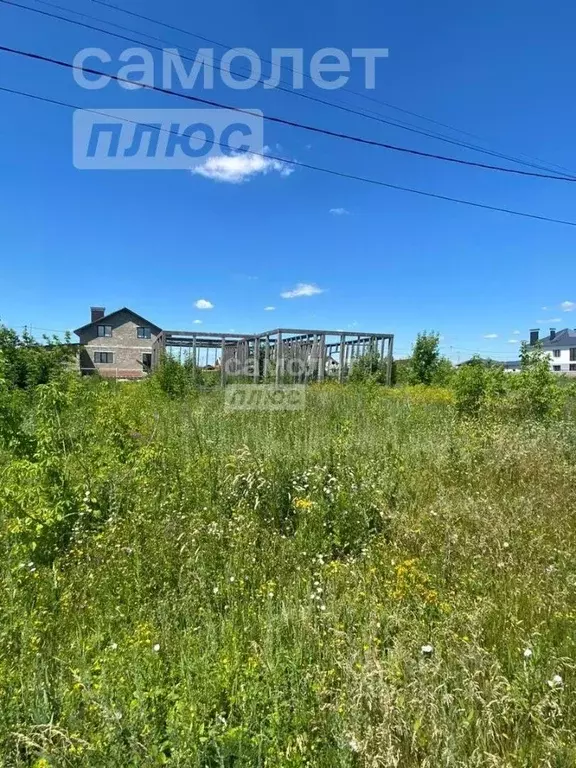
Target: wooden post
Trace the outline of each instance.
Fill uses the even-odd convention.
[[[319,356],[318,354],[319,363],[318,378],[321,383],[325,380],[326,358],[326,343],[325,345],[326,338],[324,334],[319,337]]]
[[[221,386],[224,388],[226,385],[226,367],[225,356],[225,337],[222,337],[221,348]]]
[[[393,357],[393,335],[388,340],[388,347],[387,370],[386,377],[387,385],[390,386],[392,385],[392,379]]]
[[[343,384],[344,378],[345,353],[345,333],[340,336],[339,374],[339,382]]]
[[[270,348],[270,338],[268,334],[265,338],[265,345],[264,368],[264,381],[266,381],[268,377],[269,368]]]
[[[259,356],[260,348],[260,337],[255,337],[254,341],[253,360],[253,383],[257,384],[259,380],[259,376],[260,354]]]
[[[276,360],[275,384],[278,388],[280,384],[281,371],[283,363],[282,336],[282,332],[279,332],[277,337]]]

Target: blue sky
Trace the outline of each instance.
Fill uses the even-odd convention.
[[[205,330],[250,332],[283,326],[394,332],[399,354],[407,353],[418,330],[433,329],[442,334],[445,353],[457,360],[478,351],[509,359],[517,355],[516,339],[527,338],[529,327],[576,327],[575,229],[447,203],[297,168],[290,176],[271,169],[234,184],[183,171],[77,171],[72,164],[72,112],[0,92],[0,143],[2,259],[0,317],[8,325],[62,330],[86,323],[90,304],[104,305],[109,311],[126,304],[163,327],[188,328],[198,319]],[[389,58],[378,63],[377,88],[368,95],[474,134],[493,150],[532,157],[576,171],[573,30],[576,23],[576,8],[564,2],[508,1],[466,5],[456,0],[346,3],[340,0],[280,4],[190,3],[183,0],[118,0],[118,4],[236,47],[250,47],[268,59],[272,48],[304,48],[306,62],[319,48],[389,48]],[[268,123],[264,143],[287,158],[441,194],[576,221],[570,183],[515,177],[391,153]],[[233,90],[220,86],[204,95],[229,104],[382,141],[486,162],[501,161],[273,90]],[[93,109],[188,106],[178,98],[150,92],[124,90],[114,83],[97,92],[79,89],[68,71],[0,53],[0,86],[18,88]],[[80,48],[104,47],[115,60],[105,71],[118,73],[117,57],[129,43],[3,5],[0,9],[1,43],[70,61]],[[82,0],[60,0],[60,4],[164,38],[182,49],[200,44],[193,39]],[[424,130],[446,130],[362,99],[346,90],[324,91],[307,81],[305,93],[410,122]],[[352,65],[351,88],[363,89],[362,65]],[[286,298],[300,284],[316,286],[320,292]],[[211,302],[213,309],[196,309],[199,298]]]

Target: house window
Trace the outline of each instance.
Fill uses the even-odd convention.
[[[151,331],[150,327],[138,327],[137,330],[137,338],[142,339],[151,339]]]
[[[560,372],[561,370],[561,366],[559,365],[554,365],[553,367],[553,371],[556,372]]]
[[[111,337],[112,335],[112,326],[108,325],[98,325],[97,328],[97,336],[100,337]]]
[[[569,369],[571,371],[576,371],[576,364],[570,364]]]
[[[570,348],[570,361],[575,361],[576,363],[576,348]]]
[[[152,365],[152,354],[148,353],[146,353],[142,355],[142,362],[143,370],[148,373],[151,369]]]
[[[553,354],[553,355],[555,358],[559,358],[561,355],[561,350],[559,349],[554,349]],[[574,359],[576,359],[575,357]]]
[[[94,362],[102,364],[113,364],[113,352],[94,352]]]

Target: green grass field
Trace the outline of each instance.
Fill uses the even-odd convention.
[[[309,387],[303,412],[225,412],[219,390],[170,400],[154,386],[73,381],[41,387],[33,397],[0,391],[0,589],[0,766],[119,768],[161,766],[244,768],[285,766],[425,768],[573,768],[576,764],[576,421],[569,417],[547,426],[494,419],[470,423],[457,418],[449,391],[329,385]]]

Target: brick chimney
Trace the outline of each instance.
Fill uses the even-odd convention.
[[[91,307],[91,322],[96,322],[101,319],[105,316],[105,307]]]
[[[553,341],[556,335],[556,328],[550,328],[550,340]]]

